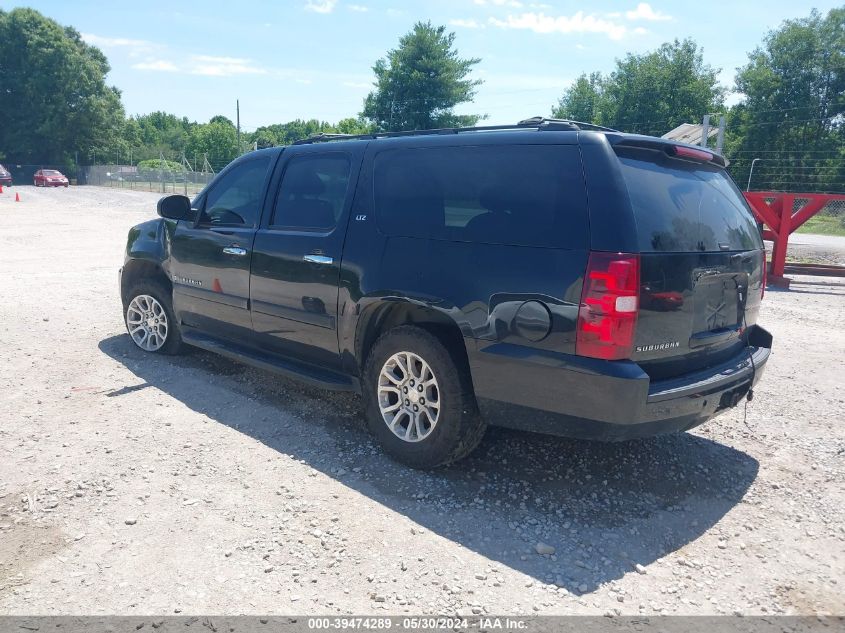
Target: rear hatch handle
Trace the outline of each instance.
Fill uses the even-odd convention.
[[[689,347],[694,348],[723,343],[740,336],[741,330],[738,328],[724,328],[726,329],[698,333],[691,336],[689,340]]]

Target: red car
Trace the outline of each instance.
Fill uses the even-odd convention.
[[[12,186],[13,182],[11,173],[0,163],[0,185],[8,186]]]
[[[67,177],[57,170],[45,169],[41,169],[35,172],[33,182],[34,186],[50,186],[57,187],[61,186],[68,187],[69,183]]]

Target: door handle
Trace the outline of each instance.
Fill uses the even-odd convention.
[[[245,256],[247,253],[247,249],[237,246],[223,247],[223,253],[228,255],[241,256]]]
[[[328,256],[323,255],[311,254],[303,256],[303,260],[307,262],[318,264],[328,265],[333,263],[333,258]]]

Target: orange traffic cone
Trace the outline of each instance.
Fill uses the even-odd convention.
[[[16,192],[15,197],[15,202],[20,202],[20,198],[19,193]]]

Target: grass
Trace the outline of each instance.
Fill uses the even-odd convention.
[[[807,233],[825,235],[845,236],[845,228],[840,217],[819,214],[812,217],[796,231],[800,233]]]

